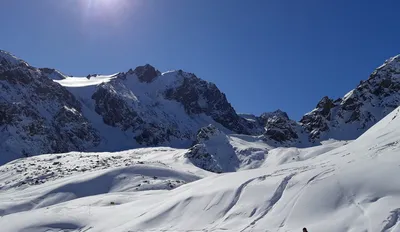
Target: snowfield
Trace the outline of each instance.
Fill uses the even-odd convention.
[[[257,148],[266,150],[264,157],[254,170],[245,165],[234,172],[219,174],[208,172],[194,166],[184,156],[186,149],[158,148],[137,149],[114,153],[74,153],[37,156],[13,161],[0,168],[0,227],[2,232],[75,231],[117,231],[268,231],[295,232],[307,227],[310,232],[395,232],[400,231],[400,129],[400,109],[399,107],[356,140],[347,142],[339,141],[329,141],[320,146],[302,149],[296,148]],[[229,137],[233,147],[244,150],[251,143],[250,138]]]
[[[66,87],[84,87],[96,85],[109,82],[112,79],[117,77],[118,73],[110,75],[97,75],[86,77],[71,77],[65,76],[64,79],[58,80],[53,80],[56,82]]]

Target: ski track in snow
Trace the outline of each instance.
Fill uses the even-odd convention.
[[[281,182],[271,198],[268,202],[268,207],[262,211],[260,216],[259,216],[251,222],[251,224],[242,230],[240,231],[243,232],[250,228],[249,227],[253,226],[269,212],[276,203],[280,200],[287,185],[290,180],[295,174],[291,174],[283,179],[282,182]]]
[[[234,195],[234,197],[231,202],[223,212],[221,216],[221,217],[225,217],[229,212],[237,203],[243,191],[247,186],[248,185],[252,182],[256,180],[264,179],[268,176],[261,176],[249,180],[239,186],[239,187],[236,191]],[[225,220],[227,219],[226,217]]]

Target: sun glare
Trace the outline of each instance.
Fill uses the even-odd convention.
[[[123,20],[126,15],[132,13],[132,10],[136,9],[138,1],[134,0],[83,0],[79,2],[85,16],[84,17],[86,21],[90,22],[107,23],[111,23]]]
[[[96,8],[100,7],[101,8],[106,7],[110,7],[117,6],[119,2],[120,3],[123,1],[115,0],[87,0],[89,8]]]

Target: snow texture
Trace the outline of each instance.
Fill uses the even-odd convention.
[[[282,159],[278,162],[269,162],[269,156],[261,167],[249,170],[239,169],[235,172],[220,174],[207,172],[192,165],[184,156],[185,151],[168,148],[149,148],[116,153],[73,153],[56,156],[46,155],[13,161],[1,168],[1,179],[9,181],[0,192],[1,212],[0,225],[3,231],[171,231],[300,231],[305,226],[310,231],[342,232],[347,231],[399,231],[400,181],[398,177],[400,144],[400,108],[398,108],[353,142],[329,141],[317,147],[296,150],[284,148],[273,149],[268,153],[275,159],[281,157],[300,157],[296,160]],[[15,173],[17,167],[27,169],[22,172],[32,177],[40,177],[45,183],[17,185],[24,177]],[[47,176],[36,172],[35,165],[40,165],[57,174]],[[79,165],[78,171],[68,175],[57,173],[57,166],[64,170]],[[89,167],[84,173],[81,167]]]

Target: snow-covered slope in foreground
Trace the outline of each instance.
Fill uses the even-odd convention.
[[[400,180],[398,176],[400,169],[400,129],[400,108],[398,108],[354,141],[332,150],[316,147],[324,154],[315,155],[307,147],[306,155],[299,151],[300,160],[295,162],[282,162],[262,168],[223,174],[199,173],[190,174],[189,170],[201,171],[180,158],[177,154],[168,157],[170,167],[165,167],[163,179],[170,175],[191,182],[171,190],[139,191],[125,192],[104,190],[94,194],[70,195],[70,201],[63,191],[74,186],[82,192],[90,191],[92,187],[100,188],[105,182],[78,185],[101,176],[103,172],[93,172],[62,179],[17,191],[13,188],[0,192],[0,201],[3,209],[7,198],[8,209],[21,204],[20,199],[44,194],[56,188],[48,198],[34,199],[26,204],[34,206],[31,210],[8,214],[0,218],[0,228],[4,231],[192,231],[299,231],[305,226],[312,232],[320,231],[329,232],[365,232],[391,232],[400,231]],[[277,155],[285,155],[283,150],[270,154]],[[174,168],[183,168],[181,172],[173,171]],[[119,182],[115,178],[107,184]],[[200,176],[207,176],[202,179],[193,181]],[[42,208],[36,205],[44,201]],[[333,146],[331,143],[321,146]]]

